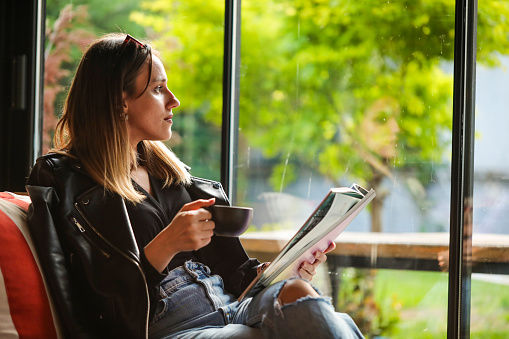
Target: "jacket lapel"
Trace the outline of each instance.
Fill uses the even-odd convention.
[[[132,229],[125,204],[123,200],[119,195],[110,193],[106,191],[101,186],[96,186],[80,195],[76,200],[75,205],[78,210],[98,235],[111,246],[135,259],[138,263],[140,255]]]

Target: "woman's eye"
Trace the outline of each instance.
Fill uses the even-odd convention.
[[[159,93],[161,92],[163,87],[161,86],[157,86],[155,89],[156,92]]]

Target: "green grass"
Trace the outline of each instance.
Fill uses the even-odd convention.
[[[389,270],[379,270],[376,277],[375,288],[375,299],[381,307],[383,312],[389,313],[395,310],[399,312],[400,320],[394,332],[386,337],[395,339],[404,338],[446,338],[447,332],[448,282],[448,275],[444,273]],[[480,281],[473,278],[471,286],[471,338],[509,338],[509,285]]]

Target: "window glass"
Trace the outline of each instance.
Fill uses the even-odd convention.
[[[476,85],[475,146],[475,156],[473,216],[471,302],[471,325],[470,329],[472,337],[500,338],[509,336],[509,230],[508,226],[509,212],[509,158],[505,152],[509,147],[509,136],[506,131],[509,121],[507,110],[509,103],[509,77],[507,71],[509,64],[509,45],[507,37],[509,30],[509,4],[502,1],[483,0],[478,2],[479,14]],[[500,16],[499,20],[487,20],[485,13],[496,9]],[[495,50],[496,54],[489,54],[490,49]],[[491,324],[487,328],[484,324]]]
[[[351,314],[367,337],[445,337],[447,325],[447,311],[449,218],[454,32],[454,3],[449,1],[393,1],[373,3],[369,1],[246,1],[242,1],[242,28],[240,98],[240,124],[237,203],[254,207],[253,225],[242,241],[257,254],[269,260],[285,241],[274,241],[274,248],[255,246],[255,239],[292,237],[332,186],[350,186],[353,182],[376,190],[377,196],[338,239],[338,248],[329,255],[328,264],[314,282],[333,298],[337,310]]]
[[[415,338],[446,337],[447,306],[450,175],[454,30],[454,2],[447,0],[391,1],[374,3],[370,1],[244,0],[242,6],[238,172],[235,204],[255,207],[253,223],[242,240],[251,254],[269,262],[281,246],[296,232],[331,187],[358,184],[376,190],[377,196],[338,239],[338,246],[313,281],[333,301],[338,310],[351,314],[367,337]],[[83,49],[102,33],[123,31],[141,39],[150,39],[161,53],[168,75],[169,87],[182,103],[174,112],[173,138],[167,143],[192,170],[192,174],[219,180],[220,166],[224,2],[153,0],[46,0],[47,28],[45,57],[44,124],[44,154],[50,147],[54,124],[61,113],[66,93]],[[479,0],[474,216],[471,334],[477,337],[504,337],[508,332],[507,261],[508,171],[506,126],[508,47],[508,5],[505,1]],[[275,241],[256,241],[264,237]]]
[[[65,96],[82,53],[88,44],[104,33],[117,32],[128,33],[140,39],[149,39],[161,54],[168,76],[168,87],[181,102],[181,106],[174,110],[173,136],[167,143],[184,162],[192,168],[192,174],[218,180],[220,176],[220,158],[222,98],[222,79],[224,2],[209,2],[205,7],[202,1],[183,2],[179,1],[111,0],[80,0],[66,1],[48,0],[46,4],[47,23],[45,62],[44,117],[44,154],[51,148],[51,140],[56,121],[61,113]]]

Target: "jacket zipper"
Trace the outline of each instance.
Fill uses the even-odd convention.
[[[109,242],[90,222],[84,214],[76,202],[74,204],[76,209],[80,215],[93,232],[109,246],[136,266],[140,273],[143,279],[145,287],[145,291],[147,303],[147,309],[145,321],[145,338],[148,338],[149,313],[150,307],[150,299],[148,291],[148,286],[147,282],[146,277],[141,267],[138,262]],[[85,234],[86,229],[74,218],[73,218],[77,227],[81,233]]]
[[[103,254],[106,258],[110,258],[112,256],[108,253],[92,240],[88,235],[85,228],[75,219],[77,218],[72,217],[72,220],[75,225],[82,234],[85,239],[86,237],[87,242],[91,244],[92,245]]]

